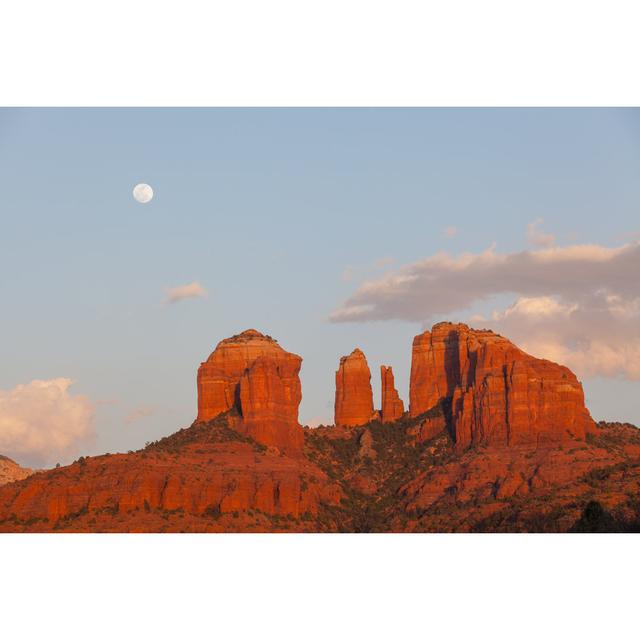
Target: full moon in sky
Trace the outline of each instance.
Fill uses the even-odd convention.
[[[147,203],[151,201],[154,195],[152,187],[149,185],[144,183],[140,183],[135,186],[133,190],[133,196],[136,201],[143,204]]]

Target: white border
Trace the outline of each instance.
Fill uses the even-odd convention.
[[[0,586],[3,636],[33,638],[297,638],[410,638],[414,637],[511,639],[629,637],[637,626],[637,591],[634,587],[640,567],[636,536],[618,535],[327,535],[260,534],[256,535],[33,535],[1,537],[3,571]]]
[[[638,32],[640,5],[632,0],[448,0],[322,0],[249,0],[219,1],[113,0],[104,3],[81,0],[6,0],[0,15],[0,104],[11,105],[411,105],[639,105],[640,97],[636,63],[640,56]]]
[[[631,1],[553,0],[341,1],[166,1],[6,0],[0,14],[1,105],[640,105],[638,3]],[[615,638],[637,633],[635,584],[638,571],[637,536],[265,536],[82,536],[4,535],[0,536],[2,632],[6,637],[101,638],[279,637],[312,638],[427,637],[450,638]]]

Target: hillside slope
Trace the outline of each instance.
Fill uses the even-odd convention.
[[[70,466],[44,472],[0,488],[0,531],[201,532],[277,532],[567,531],[576,526],[588,505],[596,500],[604,508],[610,530],[631,530],[640,516],[638,496],[640,488],[640,431],[631,425],[601,423],[592,437],[546,448],[471,449],[459,454],[447,429],[422,442],[419,428],[425,417],[402,420],[391,425],[375,422],[358,428],[324,427],[305,430],[304,456],[291,457],[259,444],[229,427],[237,417],[227,413],[210,422],[196,424],[134,453],[82,458]]]

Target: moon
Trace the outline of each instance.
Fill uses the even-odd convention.
[[[145,183],[139,183],[134,187],[133,192],[133,196],[136,201],[140,203],[145,204],[151,201],[153,197],[154,193],[152,187]]]

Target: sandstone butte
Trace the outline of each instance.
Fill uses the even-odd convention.
[[[565,441],[574,438],[584,440],[587,434],[594,431],[595,424],[585,406],[582,386],[573,373],[566,367],[528,355],[505,338],[488,330],[474,330],[463,324],[440,323],[416,337],[413,342],[410,384],[410,417],[416,417],[443,403],[452,435],[459,448],[475,445],[512,446],[523,444],[540,444]]]
[[[361,350],[356,348],[350,355],[342,357],[335,375],[335,425],[352,427],[366,424],[375,418],[370,370],[365,355]]]
[[[404,412],[404,405],[395,387],[395,383],[392,368],[382,365],[381,368],[381,420],[383,424],[394,422],[403,416]]]
[[[192,425],[134,452],[82,458],[67,466],[13,479],[0,488],[0,531],[328,531],[501,531],[640,530],[640,430],[630,424],[593,423],[586,408],[580,383],[566,367],[529,356],[499,335],[457,324],[442,323],[414,338],[408,413],[403,413],[390,368],[382,367],[382,415],[373,409],[369,367],[359,350],[342,359],[336,378],[336,426],[303,429],[298,423],[300,358],[283,350],[273,339],[252,330],[222,341],[198,372],[198,418]],[[595,500],[606,517],[595,523],[584,515]]]
[[[200,365],[197,376],[198,406],[197,422],[206,422],[234,408],[243,419],[235,423],[237,429],[262,444],[275,447],[289,453],[301,451],[304,439],[301,427],[298,422],[298,409],[302,396],[299,375],[302,358],[286,351],[273,339],[255,330],[251,329],[220,342],[207,360]]]

